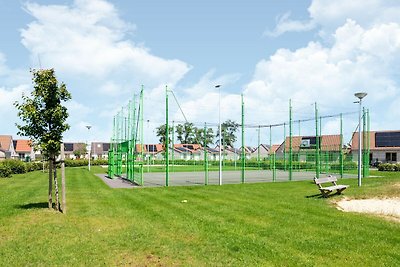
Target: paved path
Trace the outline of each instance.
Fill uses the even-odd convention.
[[[109,187],[114,188],[129,188],[138,187],[137,185],[125,179],[119,177],[117,178],[111,179],[105,174],[96,174],[96,176],[97,176],[106,183]]]

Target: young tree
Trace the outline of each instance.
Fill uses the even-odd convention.
[[[18,115],[24,124],[16,124],[19,130],[18,134],[24,136],[28,136],[32,141],[35,148],[40,150],[44,156],[48,159],[49,167],[49,183],[48,202],[49,208],[52,208],[52,203],[53,187],[52,183],[53,179],[53,167],[57,157],[60,152],[60,146],[64,132],[69,129],[69,125],[65,122],[68,116],[67,108],[61,103],[72,99],[64,83],[59,84],[55,75],[54,69],[42,69],[40,70],[31,70],[33,77],[32,79],[34,87],[30,97],[22,94],[22,103],[16,102],[14,104],[18,110]],[[56,209],[59,210],[59,203],[56,203]],[[57,187],[57,181],[55,178],[55,184]],[[59,190],[56,187],[56,192]]]

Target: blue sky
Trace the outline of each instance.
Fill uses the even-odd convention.
[[[80,0],[58,1],[40,0],[22,1],[0,0],[0,30],[2,34],[0,45],[0,133],[16,135],[16,110],[11,104],[32,89],[29,68],[55,68],[59,80],[65,82],[73,97],[69,104],[71,130],[65,134],[65,141],[108,141],[111,135],[112,117],[139,90],[141,85],[145,85],[145,98],[146,142],[157,142],[152,130],[164,121],[164,89],[166,84],[173,89],[189,121],[199,124],[218,121],[218,94],[213,85],[221,84],[221,118],[240,121],[240,93],[244,94],[246,113],[246,123],[267,125],[287,121],[289,97],[293,101],[294,120],[313,117],[313,103],[317,101],[322,115],[357,111],[353,94],[358,91],[369,92],[364,103],[371,111],[371,129],[399,129],[397,121],[400,111],[397,106],[400,99],[399,81],[400,53],[400,3],[396,1],[361,0],[255,1],[132,1]],[[323,133],[339,133],[339,119],[323,120]],[[356,127],[357,115],[345,117],[345,131],[348,136]],[[184,120],[175,104],[171,104],[171,120],[180,121]],[[257,132],[250,128],[246,133],[246,143],[255,145]],[[301,127],[301,134],[313,134],[313,125],[305,123]],[[281,141],[283,129],[275,129],[273,143]],[[268,129],[262,129],[262,142],[269,142]],[[85,127],[88,123],[93,126],[89,135]],[[296,125],[294,133],[299,133]]]

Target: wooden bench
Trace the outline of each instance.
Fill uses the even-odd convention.
[[[314,178],[314,182],[318,187],[323,197],[328,197],[330,193],[331,193],[336,190],[337,192],[335,193],[340,194],[341,194],[342,191],[349,187],[349,185],[337,185],[336,183],[337,179],[335,176],[331,176],[330,174],[330,176],[322,178]],[[330,186],[324,187],[322,185],[326,183],[331,183],[334,185]]]

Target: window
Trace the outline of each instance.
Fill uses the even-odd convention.
[[[393,152],[387,152],[386,155],[386,161],[389,162],[397,162],[397,153]]]

